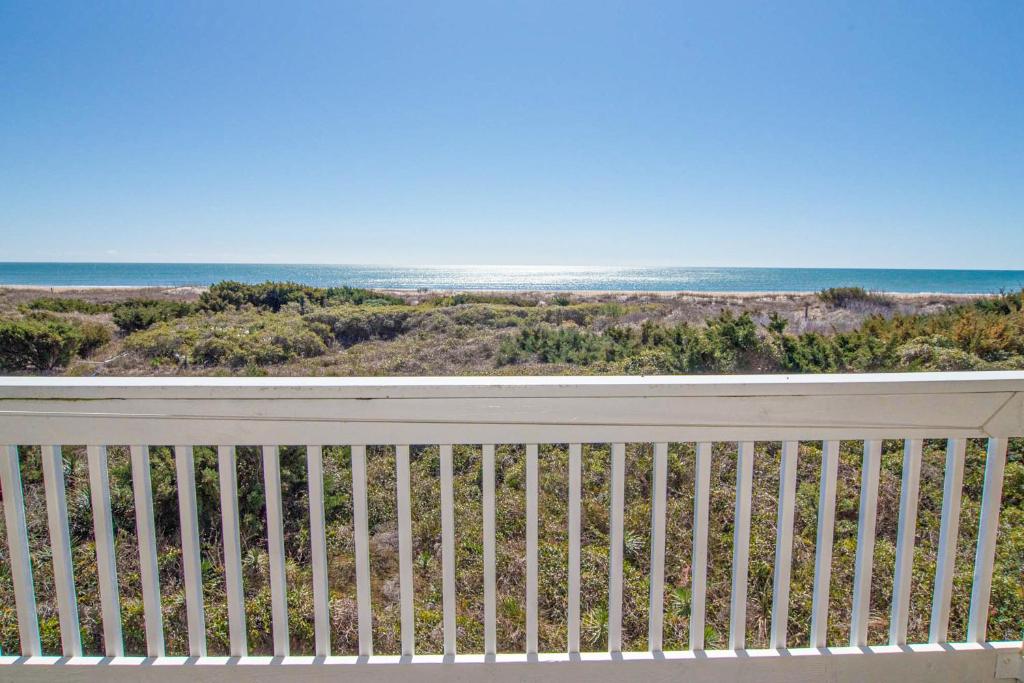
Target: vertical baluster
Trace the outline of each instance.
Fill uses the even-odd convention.
[[[5,521],[18,624],[21,652],[22,656],[38,656],[42,654],[39,634],[31,559],[29,548],[18,449],[17,445],[7,445],[0,453],[0,485],[2,489]]]
[[[897,536],[896,563],[894,579],[894,589],[890,620],[889,645],[905,645],[907,641],[910,596],[918,504],[922,446],[922,439],[907,439],[904,445],[900,505]]]
[[[1003,481],[1006,460],[1007,438],[992,438],[988,440],[983,494],[979,524],[978,541],[976,550],[967,637],[967,641],[981,643],[986,640],[987,622],[990,600],[991,587]]]
[[[82,652],[79,626],[78,607],[74,580],[66,499],[62,452],[59,445],[42,446],[42,460],[49,529],[62,644],[63,656],[80,656]]]
[[[966,444],[966,440],[961,438],[948,439],[944,483],[942,512],[939,537],[939,549],[936,564],[936,570],[929,638],[929,643],[944,643],[947,639],[955,558],[959,524]]]
[[[194,657],[207,656],[205,616],[203,598],[202,575],[194,466],[194,450],[192,446],[175,446],[175,457],[184,572],[184,584],[186,596],[189,648],[189,654]]]
[[[855,567],[853,609],[851,624],[850,643],[851,647],[863,647],[867,645],[867,631],[870,612],[870,597],[876,522],[878,489],[879,485],[882,444],[880,440],[869,440],[864,443],[858,525],[858,534]]]
[[[276,445],[264,445],[262,449],[266,512],[272,616],[273,644],[274,656],[282,657],[289,655],[289,632],[287,602],[286,569],[284,546],[279,450]]]
[[[526,588],[526,654],[536,654],[538,649],[538,630],[537,619],[538,597],[538,566],[537,547],[538,525],[538,444],[527,444],[526,449],[526,563],[527,567]]]
[[[822,466],[819,492],[815,568],[810,635],[810,645],[814,648],[826,647],[832,555],[839,453],[840,442],[836,441],[824,441],[822,449]]]
[[[622,652],[622,635],[621,631],[623,586],[624,514],[625,444],[616,442],[611,449],[610,503],[609,564],[608,633],[608,650],[613,653]]]
[[[218,446],[218,463],[223,533],[226,593],[228,613],[230,646],[229,653],[232,657],[244,657],[247,653],[247,638],[242,577],[236,465],[236,453],[235,446]]]
[[[705,611],[710,487],[710,481],[712,446],[710,442],[701,442],[696,445],[695,474],[694,515],[693,527],[691,608],[689,642],[689,650],[700,651],[705,649]]]
[[[456,652],[455,556],[454,506],[452,445],[440,445],[440,480],[442,536],[442,590],[443,612],[443,646],[444,654],[454,656]]]
[[[483,504],[483,654],[494,654],[498,653],[498,634],[497,624],[498,618],[495,582],[495,445],[485,443],[482,450]]]
[[[321,445],[310,445],[306,447],[310,514],[310,527],[314,604],[314,618],[315,656],[325,657],[330,655],[330,619],[325,524],[325,513],[323,479],[323,450]]]
[[[149,447],[144,445],[130,446],[138,542],[140,557],[140,572],[142,584],[147,646],[147,655],[151,657],[164,656],[164,642],[153,508]]]
[[[777,530],[770,641],[770,647],[774,649],[787,647],[787,635],[793,539],[793,528],[799,443],[795,441],[785,441],[782,447],[777,518]]]
[[[103,621],[104,641],[104,654],[109,657],[123,656],[124,651],[112,521],[109,484],[107,448],[103,446],[88,446],[87,450],[94,529],[98,583]]]
[[[353,494],[353,514],[356,573],[359,640],[359,655],[367,657],[373,655],[372,628],[372,614],[370,576],[368,516],[367,510],[366,475],[366,445],[353,445],[351,449]]]
[[[668,443],[655,443],[654,448],[654,456],[652,478],[651,539],[648,645],[649,652],[657,652],[662,651],[664,599],[664,569],[667,490],[667,473]]]
[[[754,442],[746,441],[740,443],[738,449],[735,512],[731,602],[730,609],[730,629],[729,650],[745,650],[746,610],[750,537],[750,526],[754,448]]]
[[[581,563],[581,495],[582,473],[582,444],[569,444],[568,479],[568,599],[567,649],[569,653],[578,653],[580,649],[580,605]]]
[[[415,651],[414,586],[412,560],[410,454],[409,445],[397,445],[396,450],[397,488],[397,502],[399,533],[399,569],[400,591],[401,652],[405,656],[413,656]]]

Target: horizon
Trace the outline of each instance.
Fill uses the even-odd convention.
[[[845,7],[800,1],[777,7],[680,5],[672,2],[493,6],[451,1],[429,6],[312,2],[296,7],[213,6],[189,2],[164,6],[42,5],[17,0],[0,5],[0,87],[6,107],[0,122],[0,259],[18,262],[464,264],[599,264],[665,267],[666,261],[720,267],[1002,270],[1017,267],[1024,249],[1024,5],[939,2],[922,9],[873,1]]]
[[[424,263],[390,263],[255,261],[161,261],[20,260],[16,261],[0,261],[0,265],[63,265],[133,265],[262,266],[315,266],[344,268],[425,269],[464,268],[502,270],[558,270],[562,269],[582,271],[587,270],[653,270],[657,269],[674,270],[817,270],[833,271],[838,270],[863,271],[943,271],[1024,273],[1024,267],[1012,268],[911,267],[841,266],[746,266],[722,265],[626,264],[490,264],[468,263],[432,264]]]

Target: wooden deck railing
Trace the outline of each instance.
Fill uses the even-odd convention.
[[[357,680],[516,680],[552,677],[574,680],[687,677],[691,680],[785,677],[790,680],[988,680],[1019,675],[1021,642],[987,643],[986,633],[1007,439],[1024,436],[1024,372],[817,376],[282,379],[161,378],[101,379],[0,378],[0,472],[21,650],[0,655],[0,680],[302,680],[329,677]],[[496,643],[495,444],[526,445],[525,652],[499,654]],[[444,655],[426,656],[415,653],[409,445],[439,445]],[[402,656],[375,656],[372,634],[371,572],[367,509],[366,446],[394,445],[397,491]],[[538,652],[538,444],[568,444],[568,567],[565,653]],[[351,445],[358,657],[334,656],[330,645],[322,450],[327,445]],[[581,451],[587,443],[611,444],[607,653],[580,652]],[[452,447],[458,443],[482,446],[484,650],[460,654],[456,624],[455,537]],[[246,640],[235,447],[262,443],[272,603],[273,657],[250,657]],[[695,443],[690,650],[662,653],[668,443]],[[307,446],[315,634],[313,657],[289,653],[279,445]],[[653,443],[649,634],[647,652],[622,652],[625,443]],[[769,650],[746,650],[746,616],[754,443],[782,442]],[[165,655],[148,444],[174,444],[190,658]],[[712,442],[738,443],[728,649],[704,650],[709,501]],[[207,657],[193,447],[217,443],[231,657]],[[130,445],[146,634],[146,657],[124,653],[107,468],[107,446]],[[82,654],[61,446],[86,444],[105,652]],[[924,439],[948,439],[937,564],[928,643],[906,644],[922,447]],[[798,446],[801,441],[823,442],[810,642],[791,643],[787,630]],[[847,643],[826,643],[840,439],[864,442],[851,625]],[[869,646],[867,639],[882,439],[905,439],[889,644]],[[19,464],[19,446],[40,446],[63,656],[42,653]],[[966,439],[988,439],[966,643],[947,643]]]

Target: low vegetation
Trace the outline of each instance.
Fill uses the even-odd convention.
[[[224,283],[191,297],[130,293],[0,299],[0,367],[5,373],[366,375],[843,372],[1024,368],[1024,291],[976,299],[885,297],[837,292],[777,297],[383,293],[350,288],[315,288],[289,283]],[[497,465],[498,649],[521,652],[524,647],[525,458],[521,446],[500,446]],[[411,461],[417,652],[442,651],[438,453],[436,447],[415,447]],[[368,465],[375,652],[398,653],[399,633],[396,487],[393,448],[370,447]],[[565,649],[567,452],[562,444],[541,447],[540,557],[540,645],[543,650]],[[336,653],[353,654],[358,640],[355,603],[350,451],[342,446],[324,448],[332,647]],[[459,651],[480,652],[483,644],[480,449],[455,447]],[[990,639],[1020,639],[1024,600],[1024,439],[1010,441],[989,628]],[[583,646],[597,651],[607,645],[608,447],[585,447],[583,519]],[[308,484],[304,448],[288,446],[281,455],[292,652],[309,654],[313,647]],[[249,648],[263,655],[271,651],[270,598],[261,460],[257,449],[244,447],[237,458]],[[669,495],[664,647],[686,648],[689,625],[693,455],[691,444],[669,446]],[[641,650],[646,644],[651,468],[651,446],[631,443],[627,448],[624,631],[625,646]],[[152,479],[164,622],[169,654],[185,654],[187,641],[174,459],[169,447],[152,448]],[[779,444],[756,444],[748,610],[748,645],[765,647],[771,606]],[[736,446],[717,443],[713,458],[707,633],[708,647],[724,647],[727,639]],[[81,446],[63,449],[79,608],[86,653],[103,650],[87,462]],[[198,446],[195,457],[208,640],[212,653],[226,654],[228,641],[217,464],[214,449]],[[110,480],[127,652],[144,653],[145,638],[130,461],[125,448],[110,450]],[[829,644],[845,644],[848,637],[858,513],[861,444],[842,443],[829,633]],[[800,454],[789,633],[792,645],[808,642],[821,444],[803,443]],[[941,505],[944,442],[925,442],[910,621],[910,640],[927,639]],[[872,645],[887,641],[903,444],[884,442],[869,638]],[[59,653],[60,644],[38,447],[20,449],[41,630],[46,653]],[[951,639],[964,638],[983,474],[984,443],[971,440],[968,450],[952,603]],[[18,651],[18,635],[6,542],[0,527],[0,650]]]
[[[822,302],[834,307],[844,307],[859,304],[887,305],[891,302],[889,298],[879,293],[868,291],[861,287],[848,286],[828,288],[820,291],[818,295]]]
[[[44,372],[67,365],[75,355],[86,355],[110,341],[111,335],[108,329],[101,324],[90,322],[75,323],[41,316],[34,316],[15,320],[0,320],[0,370],[7,372],[29,371]]]
[[[191,301],[132,297],[112,302],[56,297],[37,298],[19,306],[13,315],[0,315],[12,340],[0,353],[0,363],[7,372],[83,371],[75,362],[103,347],[105,357],[119,359],[98,369],[105,373],[235,372],[289,374],[405,374],[523,373],[648,374],[757,372],[837,372],[1024,369],[1024,317],[1021,292],[921,308],[854,287],[830,289],[783,304],[701,302],[696,312],[670,297],[584,297],[478,293],[397,295],[347,287],[319,288],[291,283],[246,284],[222,281]]]
[[[344,287],[320,288],[289,282],[268,282],[253,285],[230,281],[223,281],[212,286],[200,297],[199,308],[208,311],[238,310],[247,305],[261,310],[277,312],[289,304],[298,304],[303,310],[307,306],[325,306],[339,304],[374,305],[405,303],[401,298],[360,288]]]
[[[617,326],[598,332],[571,327],[542,326],[523,329],[503,340],[498,363],[509,364],[536,359],[543,363],[595,366],[603,371],[642,374],[794,372],[798,373],[939,370],[1024,369],[1024,317],[1021,313],[1022,292],[983,300],[935,315],[871,315],[856,330],[826,334],[815,332],[793,335],[785,333],[789,322],[774,312],[763,326],[757,324],[749,312],[736,316],[726,311],[700,325],[682,324],[666,326],[648,320],[637,326]]]

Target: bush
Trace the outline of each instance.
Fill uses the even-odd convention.
[[[822,290],[817,295],[823,303],[835,307],[845,307],[855,303],[866,303],[880,305],[886,305],[891,302],[888,298],[875,292],[871,292],[861,287],[835,287]]]
[[[112,338],[109,328],[101,323],[90,321],[84,321],[77,324],[77,331],[80,341],[80,345],[77,353],[82,356],[86,355],[110,342]]]
[[[27,310],[44,311],[59,313],[79,313],[91,315],[111,312],[112,304],[97,303],[75,298],[67,298],[49,297],[33,300],[23,307]]]
[[[403,306],[379,306],[367,308],[360,308],[353,306],[326,309],[303,317],[304,322],[314,330],[330,329],[335,340],[344,347],[372,339],[392,339],[408,331],[411,327],[412,308]]]
[[[77,325],[62,321],[52,321],[33,319],[21,319],[10,321],[0,321],[0,369],[7,371],[45,371],[64,366],[78,353],[87,353],[111,340],[109,332],[103,325],[94,324]]]
[[[300,357],[314,357],[326,353],[327,347],[317,330],[311,329],[298,316],[286,314],[271,315],[250,312],[246,313],[223,313],[210,316],[196,316],[155,324],[149,329],[132,334],[125,342],[128,348],[152,360],[174,362],[185,365],[214,366],[223,365],[236,368],[284,363]]]
[[[950,348],[945,345],[935,345],[922,340],[909,343],[900,347],[899,352],[899,361],[901,365],[910,369],[926,371],[959,371],[984,369],[986,363],[974,354],[955,348]]]
[[[158,322],[162,322],[186,316],[196,311],[195,305],[183,302],[139,299],[116,304],[113,310],[113,320],[123,334],[127,334],[148,328]]]
[[[292,282],[266,282],[259,284],[247,284],[234,281],[223,281],[213,285],[201,295],[199,305],[202,310],[217,312],[233,309],[237,310],[248,304],[262,310],[278,312],[286,305],[292,303],[298,304],[303,311],[307,305],[325,306],[335,304],[374,305],[403,304],[404,300],[399,297],[359,288],[344,287],[319,288]]]
[[[539,303],[535,300],[514,295],[483,293],[470,293],[465,292],[444,296],[440,296],[429,299],[424,303],[432,306],[443,307],[457,306],[469,304],[485,304],[524,307],[535,307]]]

